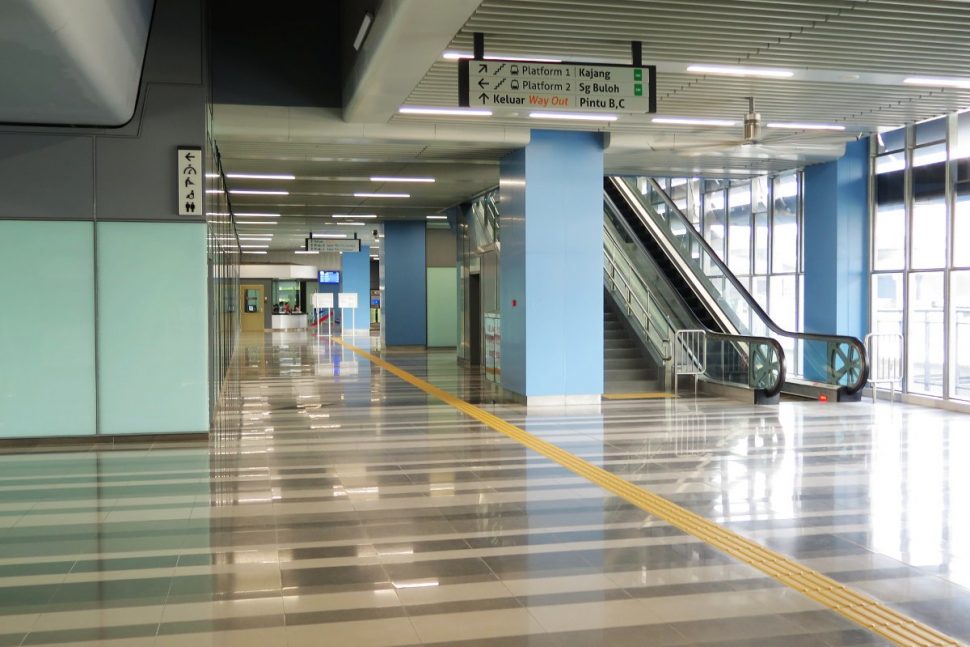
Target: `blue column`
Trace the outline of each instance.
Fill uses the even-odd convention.
[[[848,144],[844,156],[838,160],[807,167],[805,171],[803,236],[805,265],[804,326],[807,332],[847,334],[862,339],[868,330],[869,211],[868,206],[869,166],[869,140],[865,139]]]
[[[602,265],[603,143],[600,133],[533,130],[530,145],[507,155],[501,163],[502,250],[501,254],[502,386],[526,397],[529,402],[598,402],[603,390],[603,296]]]
[[[385,343],[389,346],[425,346],[427,342],[426,315],[426,223],[422,221],[384,222],[384,246],[382,260],[384,264],[384,285],[383,322]]]
[[[352,325],[358,330],[369,330],[370,271],[369,246],[361,244],[361,252],[353,253],[344,252],[341,256],[342,273],[341,278],[341,292],[358,294],[358,307],[354,309],[345,309],[341,320],[342,330],[350,330]]]

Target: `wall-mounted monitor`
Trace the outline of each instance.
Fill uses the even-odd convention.
[[[340,284],[340,271],[336,270],[319,270],[319,284]]]

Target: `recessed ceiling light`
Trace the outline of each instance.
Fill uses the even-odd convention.
[[[369,31],[369,29],[374,19],[374,14],[369,11],[365,12],[353,43],[353,47],[355,51],[359,50],[363,43]]]
[[[247,225],[270,226],[275,226],[279,223],[275,221],[236,221],[236,224],[241,225]]]
[[[289,174],[257,174],[235,173],[229,173],[225,177],[236,179],[256,179],[279,180],[296,180],[295,175]]]
[[[618,115],[607,114],[585,113],[547,112],[533,112],[529,114],[529,118],[544,119],[573,120],[613,122],[618,119]]]
[[[369,181],[376,182],[391,182],[414,183],[434,183],[436,178],[426,177],[398,177],[372,176]]]
[[[677,117],[657,117],[650,120],[654,123],[676,125],[722,126],[727,127],[738,125],[736,121],[717,119]]]
[[[242,190],[230,189],[229,192],[231,194],[248,195],[289,195],[289,191],[261,190]]]
[[[775,68],[753,67],[722,65],[714,65],[699,64],[687,66],[687,71],[694,73],[734,76],[753,76],[775,78],[789,78],[793,76],[794,72],[790,70]]]
[[[348,234],[320,234],[312,233],[311,238],[336,239],[343,239],[348,238]]]
[[[331,218],[344,218],[367,219],[373,219],[377,218],[377,215],[373,214],[352,215],[348,214],[333,214]]]
[[[953,87],[966,89],[970,89],[970,79],[966,78],[952,77],[909,77],[904,79],[903,83],[913,85],[936,87]]]
[[[528,62],[562,63],[562,59],[513,54],[504,54],[495,53],[483,55],[485,60],[510,60]],[[474,59],[474,54],[470,52],[447,50],[442,53],[442,58],[449,60],[457,60],[465,58],[470,59]]]
[[[432,220],[446,220],[448,216],[442,215],[428,215],[425,219]]]
[[[278,213],[245,212],[236,212],[235,215],[239,217],[260,218],[278,218],[282,215]]]
[[[297,254],[319,254],[319,250],[295,250],[294,253]]]
[[[425,115],[460,116],[492,116],[492,111],[485,109],[465,108],[455,107],[451,108],[437,107],[401,106],[398,113],[404,114]]]
[[[767,128],[781,128],[788,129],[811,130],[824,130],[843,131],[847,128],[843,125],[832,124],[814,123],[782,122],[766,123]]]
[[[379,193],[357,192],[352,195],[361,198],[411,198],[410,194],[406,193]]]

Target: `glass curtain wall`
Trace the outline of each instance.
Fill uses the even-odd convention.
[[[871,333],[896,333],[904,335],[904,390],[914,394],[970,401],[970,245],[958,243],[970,238],[970,112],[947,116],[880,134],[872,142],[873,191],[872,218]]]
[[[802,290],[801,232],[802,202],[801,197],[802,173],[794,171],[776,176],[764,176],[741,180],[686,178],[657,178],[658,182],[732,271],[777,324],[789,330],[802,330],[801,298]],[[665,205],[658,196],[655,206],[661,212]],[[786,348],[786,353],[794,358],[794,348]]]
[[[216,143],[210,136],[207,140],[207,173],[206,188],[220,190],[215,193],[206,193],[207,241],[209,328],[210,417],[216,425],[216,413],[219,407],[231,407],[231,396],[222,390],[229,372],[239,333],[239,315],[238,308],[240,251],[237,233]]]

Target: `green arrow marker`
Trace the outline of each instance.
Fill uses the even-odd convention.
[[[634,71],[634,80],[637,81],[642,81],[643,79],[643,72],[642,68],[634,68],[633,73]]]

